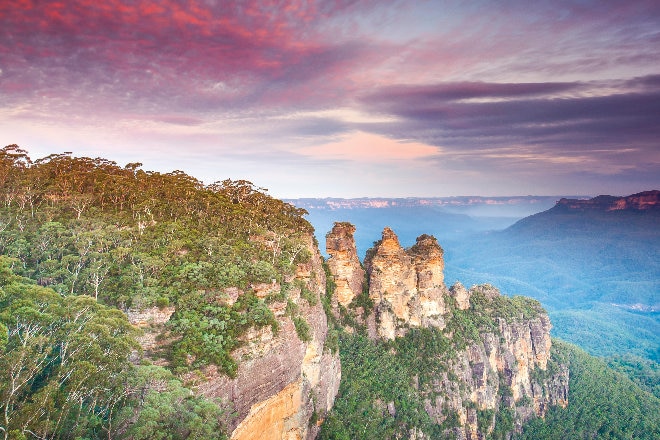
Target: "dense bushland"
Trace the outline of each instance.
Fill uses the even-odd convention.
[[[660,399],[636,386],[628,377],[609,368],[603,360],[589,355],[581,349],[571,344],[556,340],[553,343],[553,357],[556,361],[568,363],[570,369],[569,394],[569,404],[567,408],[551,408],[544,419],[537,419],[530,422],[518,438],[539,440],[548,439],[660,439]]]
[[[251,291],[255,285],[280,282],[285,299],[296,263],[309,260],[308,240],[313,231],[301,210],[275,199],[247,181],[224,180],[208,186],[178,170],[167,174],[142,170],[137,162],[123,167],[102,158],[72,157],[68,152],[34,160],[14,144],[0,150],[0,246],[5,282],[0,300],[1,374],[9,375],[0,382],[4,422],[0,421],[0,432],[7,438],[20,438],[33,432],[41,438],[150,438],[148,426],[158,426],[164,438],[214,438],[223,434],[218,424],[225,413],[213,402],[194,397],[167,371],[151,366],[134,366],[127,361],[130,353],[137,349],[133,332],[121,310],[177,306],[167,328],[171,345],[167,351],[173,370],[178,373],[215,363],[227,374],[234,375],[237,365],[229,353],[240,344],[240,336],[251,327],[269,326],[277,333],[277,322],[265,303]],[[244,291],[235,302],[227,300],[226,287],[234,287]],[[300,331],[304,335],[306,322],[298,316]],[[8,367],[30,361],[16,371]]]
[[[226,438],[221,424],[229,415],[217,402],[197,397],[169,372],[161,367],[133,364],[128,359],[139,347],[135,339],[136,331],[119,309],[102,305],[89,295],[75,295],[63,296],[11,272],[9,259],[2,257],[0,261],[0,410],[0,437],[6,439],[86,439],[119,438],[142,439],[219,439]]]

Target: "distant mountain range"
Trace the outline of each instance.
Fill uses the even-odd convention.
[[[549,311],[555,327],[555,334],[580,345],[597,354],[609,355],[627,351],[656,360],[660,359],[660,191],[648,191],[624,197],[600,196],[586,200],[561,198],[553,208],[523,219],[503,231],[483,234],[455,243],[448,251],[448,275],[469,283],[492,282],[508,292],[532,296],[540,300]]]
[[[555,211],[599,211],[603,212],[618,211],[652,211],[660,209],[660,191],[656,190],[652,190],[639,193],[624,197],[620,197],[607,195],[602,195],[589,199],[575,199],[561,198],[557,203]]]
[[[380,231],[387,226],[395,230],[402,244],[407,247],[413,245],[417,236],[426,233],[434,235],[444,246],[479,232],[502,230],[525,217],[552,207],[564,196],[523,196],[501,197],[460,196],[454,197],[420,198],[318,198],[286,199],[283,200],[309,212],[308,219],[316,229],[316,236],[320,243],[324,243],[326,233],[331,230],[335,221],[350,222],[357,226],[355,237],[359,254],[361,258],[374,241],[380,239]],[[584,198],[580,196],[571,196],[578,199]]]
[[[469,197],[386,199],[301,199],[290,202],[309,211],[308,218],[315,228],[320,244],[335,221],[349,221],[357,227],[355,237],[359,253],[362,257],[385,225],[396,231],[403,246],[411,246],[417,236],[423,233],[434,234],[445,250],[447,282],[460,280],[467,285],[485,283],[497,285],[504,293],[525,295],[539,299],[548,310],[555,327],[554,334],[582,346],[595,354],[608,355],[627,352],[658,361],[660,357],[660,191],[654,190],[626,196],[603,195],[591,198],[579,196],[533,197]]]
[[[549,208],[564,196],[510,196],[496,197],[474,196],[455,196],[451,197],[440,197],[372,198],[368,197],[358,198],[314,198],[284,199],[284,201],[308,210],[329,210],[334,211],[350,209],[376,209],[399,208],[444,208],[451,212],[477,212],[481,215],[502,215],[506,216],[527,215]],[[578,200],[587,198],[590,196],[571,196]]]

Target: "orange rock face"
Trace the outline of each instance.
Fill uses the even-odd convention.
[[[335,295],[338,303],[345,307],[352,302],[353,298],[361,293],[363,288],[365,273],[361,266],[357,253],[356,244],[353,235],[355,231],[355,227],[348,223],[335,223],[333,229],[326,236],[326,250],[330,257],[327,262],[334,279],[335,285]]]
[[[378,324],[376,330],[379,337],[386,339],[392,339],[405,333],[407,327],[423,327],[434,326],[443,329],[445,308],[443,295],[446,290],[444,283],[444,268],[443,251],[433,236],[423,235],[418,238],[416,244],[407,251],[402,248],[395,233],[389,228],[385,228],[380,242],[367,253],[366,265],[369,276],[369,294],[374,303],[375,320]]]
[[[294,420],[289,420],[299,412],[302,404],[301,395],[302,388],[300,380],[287,386],[274,396],[266,400],[253,405],[245,419],[240,423],[231,436],[231,440],[280,440],[285,439],[298,440],[302,439],[303,432]]]

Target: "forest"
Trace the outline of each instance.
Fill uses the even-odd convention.
[[[317,300],[301,287],[288,283],[297,265],[311,259],[305,240],[314,233],[303,210],[269,196],[266,190],[244,180],[225,180],[206,185],[181,171],[166,173],[144,171],[138,162],[122,166],[102,158],[74,157],[68,152],[34,160],[15,144],[0,149],[0,439],[223,439],[231,435],[225,428],[236,415],[226,402],[197,395],[183,378],[207,365],[216,365],[221,373],[232,378],[239,365],[231,353],[244,342],[241,337],[252,329],[269,328],[276,335],[279,327],[265,299],[254,294],[253,286],[277,281],[299,339],[309,338],[310,327],[298,307],[286,301],[288,291],[296,287],[310,304]],[[420,401],[410,393],[412,375],[428,381],[440,364],[429,364],[429,359],[441,359],[494,326],[492,316],[535,315],[540,307],[536,301],[522,298],[497,300],[487,314],[477,302],[472,313],[455,310],[447,328],[464,337],[449,341],[440,333],[423,330],[385,344],[367,340],[362,333],[344,330],[351,324],[334,318],[330,309],[331,281],[322,300],[330,321],[326,349],[339,352],[343,367],[340,390],[334,409],[321,427],[321,438],[400,438],[404,428],[419,426],[438,437],[442,427],[432,427]],[[660,434],[657,370],[634,357],[613,358],[609,365],[635,374],[639,386],[600,361],[567,344],[555,341],[557,361],[571,363],[569,408],[551,410],[545,420],[537,419],[520,431],[521,438],[657,438]],[[139,347],[140,330],[128,323],[127,312],[151,307],[176,309],[166,326],[167,348],[161,353],[168,365],[156,365]],[[365,396],[397,399],[399,418],[377,418]],[[226,287],[239,287],[244,294],[233,303],[226,300]],[[501,428],[491,432],[492,438],[500,438],[512,422],[502,413]],[[356,428],[370,422],[373,430],[361,433]],[[368,307],[368,298],[362,298],[361,307]]]
[[[2,414],[0,433],[5,439],[38,438],[223,438],[222,419],[231,415],[215,402],[194,395],[174,375],[212,362],[229,375],[235,374],[236,363],[229,353],[239,344],[238,337],[251,327],[276,326],[269,308],[249,291],[251,285],[276,279],[281,282],[297,263],[310,257],[302,240],[311,230],[301,210],[271,197],[249,182],[225,180],[207,186],[178,170],[165,174],[141,170],[137,162],[121,167],[109,160],[57,154],[33,161],[24,150],[13,144],[0,150],[0,244],[2,279],[0,294],[0,393]],[[167,328],[174,341],[166,354],[172,368],[130,362],[138,348],[135,329],[127,323],[125,311],[169,304],[178,307]],[[247,290],[240,300],[229,306],[222,299],[226,286],[235,286]]]

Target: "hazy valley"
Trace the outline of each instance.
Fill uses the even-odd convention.
[[[405,247],[412,245],[416,236],[428,232],[439,239],[445,251],[447,279],[451,282],[459,280],[467,285],[492,283],[509,295],[524,295],[538,299],[548,311],[554,325],[553,334],[582,347],[594,354],[606,356],[635,355],[657,362],[660,355],[660,212],[657,191],[645,193],[645,203],[625,202],[626,197],[603,197],[592,199],[585,197],[513,197],[509,198],[459,197],[431,199],[397,199],[301,200],[292,202],[310,211],[309,219],[316,229],[317,238],[321,241],[330,221],[349,221],[357,225],[356,238],[358,250],[364,253],[378,237],[374,232],[388,225],[395,229]]]

